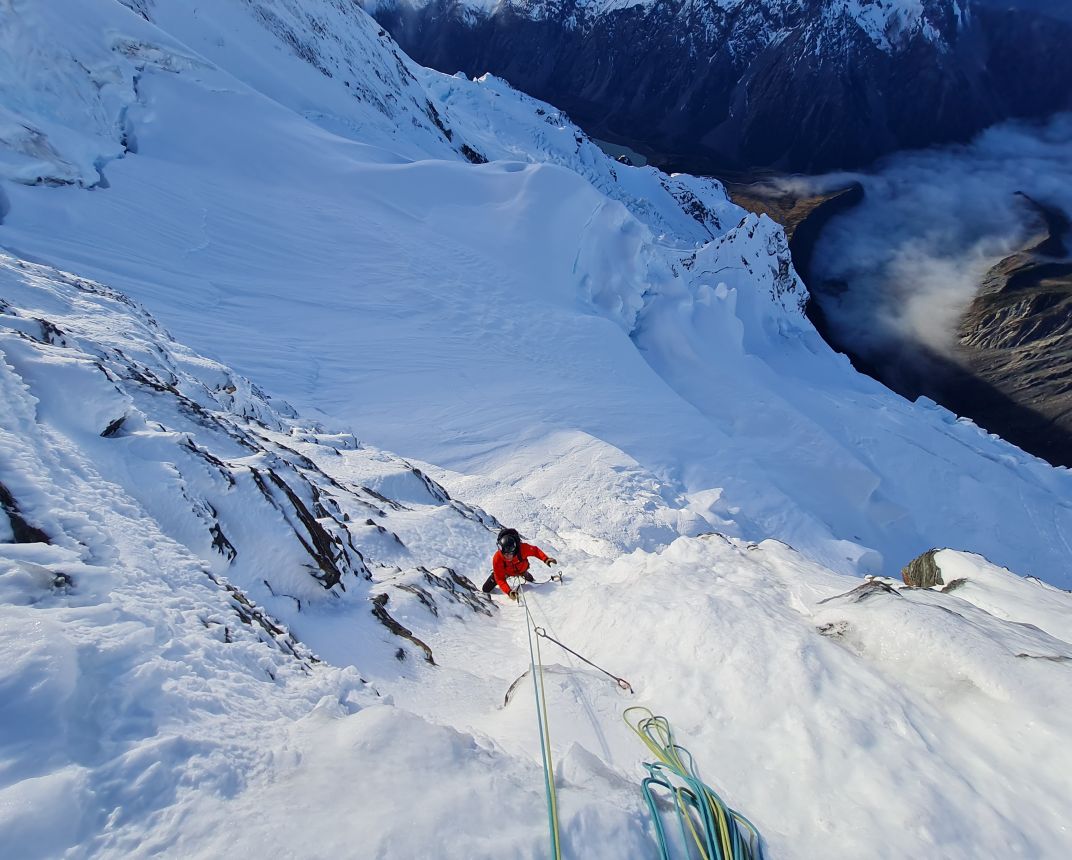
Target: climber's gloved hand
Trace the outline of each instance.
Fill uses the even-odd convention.
[[[516,602],[518,599],[518,592],[516,591],[511,591],[508,595],[509,599]]]
[[[553,558],[554,557],[550,557],[546,560],[546,564],[549,566],[556,565],[558,564],[557,559]]]

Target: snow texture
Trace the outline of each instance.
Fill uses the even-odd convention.
[[[566,581],[530,591],[529,608],[551,634],[632,683],[634,696],[548,643],[544,653],[565,856],[650,858],[653,830],[637,787],[646,750],[620,720],[631,703],[667,714],[709,783],[761,828],[771,857],[1067,857],[1070,719],[1072,478],[929,403],[909,404],[854,371],[809,327],[781,228],[731,205],[717,182],[614,164],[561,114],[494,79],[455,79],[416,67],[350,2],[103,0],[58,3],[0,0],[0,175],[4,179],[0,300],[0,843],[8,857],[215,857],[234,852],[303,857],[539,857],[546,851],[542,774],[530,685],[506,692],[530,665],[522,609],[479,591],[501,522],[515,526],[563,563]],[[887,578],[921,550],[945,546],[937,557],[945,589],[908,590]]]

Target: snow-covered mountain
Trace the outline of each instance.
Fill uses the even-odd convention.
[[[800,312],[804,297],[779,227],[730,204],[718,182],[615,165],[555,108],[519,94],[499,79],[449,77],[414,65],[360,8],[331,0],[227,0],[195,6],[175,0],[0,2],[0,641],[0,845],[12,857],[212,856],[269,850],[287,857],[538,857],[548,836],[532,692],[515,682],[529,665],[524,611],[479,592],[500,522],[514,525],[562,561],[566,582],[531,592],[530,609],[547,632],[630,681],[632,696],[564,652],[544,653],[564,856],[649,858],[653,831],[638,784],[648,752],[620,721],[629,703],[667,713],[709,782],[760,827],[770,856],[900,857],[923,850],[950,857],[1067,855],[1069,697],[1072,478],[937,407],[898,399],[829,350]],[[923,550],[955,545],[935,557],[945,582],[932,589],[904,589],[887,577]]]
[[[364,0],[366,6],[415,60],[445,71],[500,75],[519,88],[564,108],[592,134],[630,145],[658,161],[697,171],[742,170],[764,167],[812,172],[863,165],[893,150],[966,139],[1003,118],[1042,116],[1070,106],[1072,20],[1064,3],[978,0],[729,0],[648,2],[644,0]]]

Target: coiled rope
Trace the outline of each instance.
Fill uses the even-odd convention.
[[[624,711],[623,718],[659,761],[643,763],[649,774],[642,782],[642,790],[654,823],[661,860],[672,860],[662,820],[657,806],[656,790],[661,789],[672,796],[683,842],[687,849],[690,837],[703,860],[763,860],[762,842],[758,831],[743,815],[728,807],[716,792],[700,780],[692,754],[675,742],[668,718],[654,715],[648,708],[633,706]],[[545,628],[535,625],[523,586],[518,586],[518,599],[526,614],[528,640],[544,771],[552,860],[562,860],[557,803],[542,662],[539,639],[545,638],[612,678],[622,690],[634,691],[628,682],[600,667],[548,634]],[[639,715],[634,723],[630,718],[631,712]]]
[[[671,860],[665,832],[655,801],[655,787],[669,792],[673,800],[684,843],[688,845],[690,836],[704,860],[763,860],[762,844],[758,831],[744,816],[726,806],[716,792],[700,780],[692,755],[687,749],[675,743],[668,719],[654,714],[646,707],[632,707],[625,710],[623,718],[659,761],[643,764],[650,774],[642,781],[642,789],[655,825],[661,860]],[[630,720],[630,713],[640,714],[635,723]],[[747,834],[747,844],[741,833]]]
[[[561,852],[557,806],[557,798],[554,781],[554,774],[543,678],[543,669],[539,646],[539,636],[536,637],[534,646],[533,632],[536,628],[525,595],[524,588],[518,587],[518,598],[526,613],[528,639],[533,680],[544,770],[552,860],[561,860]]]

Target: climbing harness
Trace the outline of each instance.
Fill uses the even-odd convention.
[[[684,843],[688,845],[690,836],[704,860],[763,860],[762,846],[758,830],[742,815],[726,806],[716,792],[699,779],[693,757],[687,749],[675,743],[667,717],[653,715],[646,707],[630,707],[623,714],[623,719],[659,760],[644,765],[650,775],[642,781],[642,789],[655,825],[661,860],[671,860],[665,832],[656,805],[654,786],[666,791],[672,796]],[[628,715],[638,711],[641,715],[634,724]],[[742,828],[747,832],[747,844],[742,835]]]
[[[629,682],[604,669],[581,655],[556,639],[548,634],[543,627],[534,626],[534,631],[538,637],[546,638],[584,662],[610,677],[617,683],[618,687],[631,693],[635,693]]]
[[[535,649],[532,632],[535,627],[523,588],[518,587],[519,599],[525,610],[528,623],[527,629],[533,680],[544,770],[552,860],[561,860],[561,853],[557,807],[557,798],[554,781],[554,774],[543,680],[543,668],[539,645],[539,636],[535,640]]]

